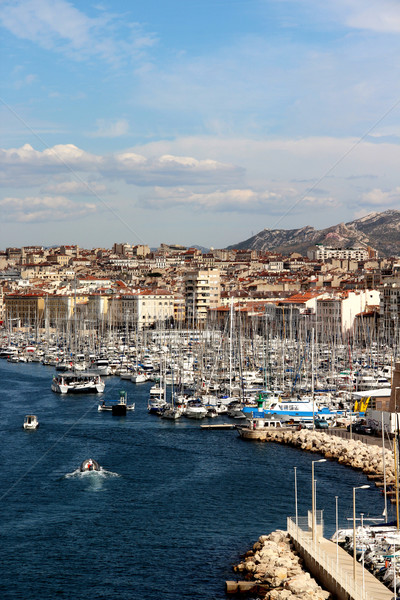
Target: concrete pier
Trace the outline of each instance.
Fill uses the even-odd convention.
[[[356,581],[353,577],[353,557],[334,543],[318,535],[315,541],[313,541],[311,532],[300,529],[292,518],[288,517],[287,523],[288,533],[296,550],[303,559],[307,569],[323,587],[339,600],[393,600],[394,593],[377,579],[357,561],[356,565]]]

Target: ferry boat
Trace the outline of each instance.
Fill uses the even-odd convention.
[[[102,393],[106,387],[99,374],[85,372],[81,372],[79,373],[61,373],[54,376],[51,386],[52,391],[63,394],[72,393]]]

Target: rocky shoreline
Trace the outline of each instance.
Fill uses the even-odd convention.
[[[384,476],[383,454],[381,446],[365,444],[359,440],[345,439],[319,431],[302,430],[296,431],[285,429],[271,429],[263,432],[263,441],[265,441],[288,444],[306,451],[322,454],[325,458],[329,459],[336,460],[340,463],[355,469],[363,471],[367,475]],[[393,482],[395,477],[394,459],[392,450],[385,449],[385,466],[386,478],[388,482]]]
[[[263,589],[262,596],[265,600],[326,600],[330,598],[330,593],[322,589],[309,573],[302,568],[302,560],[294,549],[286,532],[278,530],[268,535],[261,536],[253,546],[252,550],[248,551],[244,557],[243,561],[234,567],[234,571],[246,580],[250,580],[257,584],[257,596],[261,597],[260,590]]]

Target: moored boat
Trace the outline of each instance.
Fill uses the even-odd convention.
[[[134,411],[136,405],[133,403],[129,405],[127,403],[127,392],[121,389],[119,399],[117,403],[107,404],[103,400],[102,404],[98,404],[98,412],[111,412],[113,416],[125,416],[128,411]]]

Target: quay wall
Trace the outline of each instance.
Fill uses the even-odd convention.
[[[317,430],[313,431],[304,429],[299,431],[288,429],[272,429],[266,428],[262,430],[256,430],[247,439],[287,444],[309,452],[320,453],[326,458],[336,460],[340,463],[355,469],[363,471],[367,476],[374,476],[383,480],[385,473],[387,483],[393,483],[395,479],[395,469],[393,453],[390,449],[371,443],[369,439],[367,441],[353,438],[334,435]],[[362,436],[363,439],[370,436]]]

